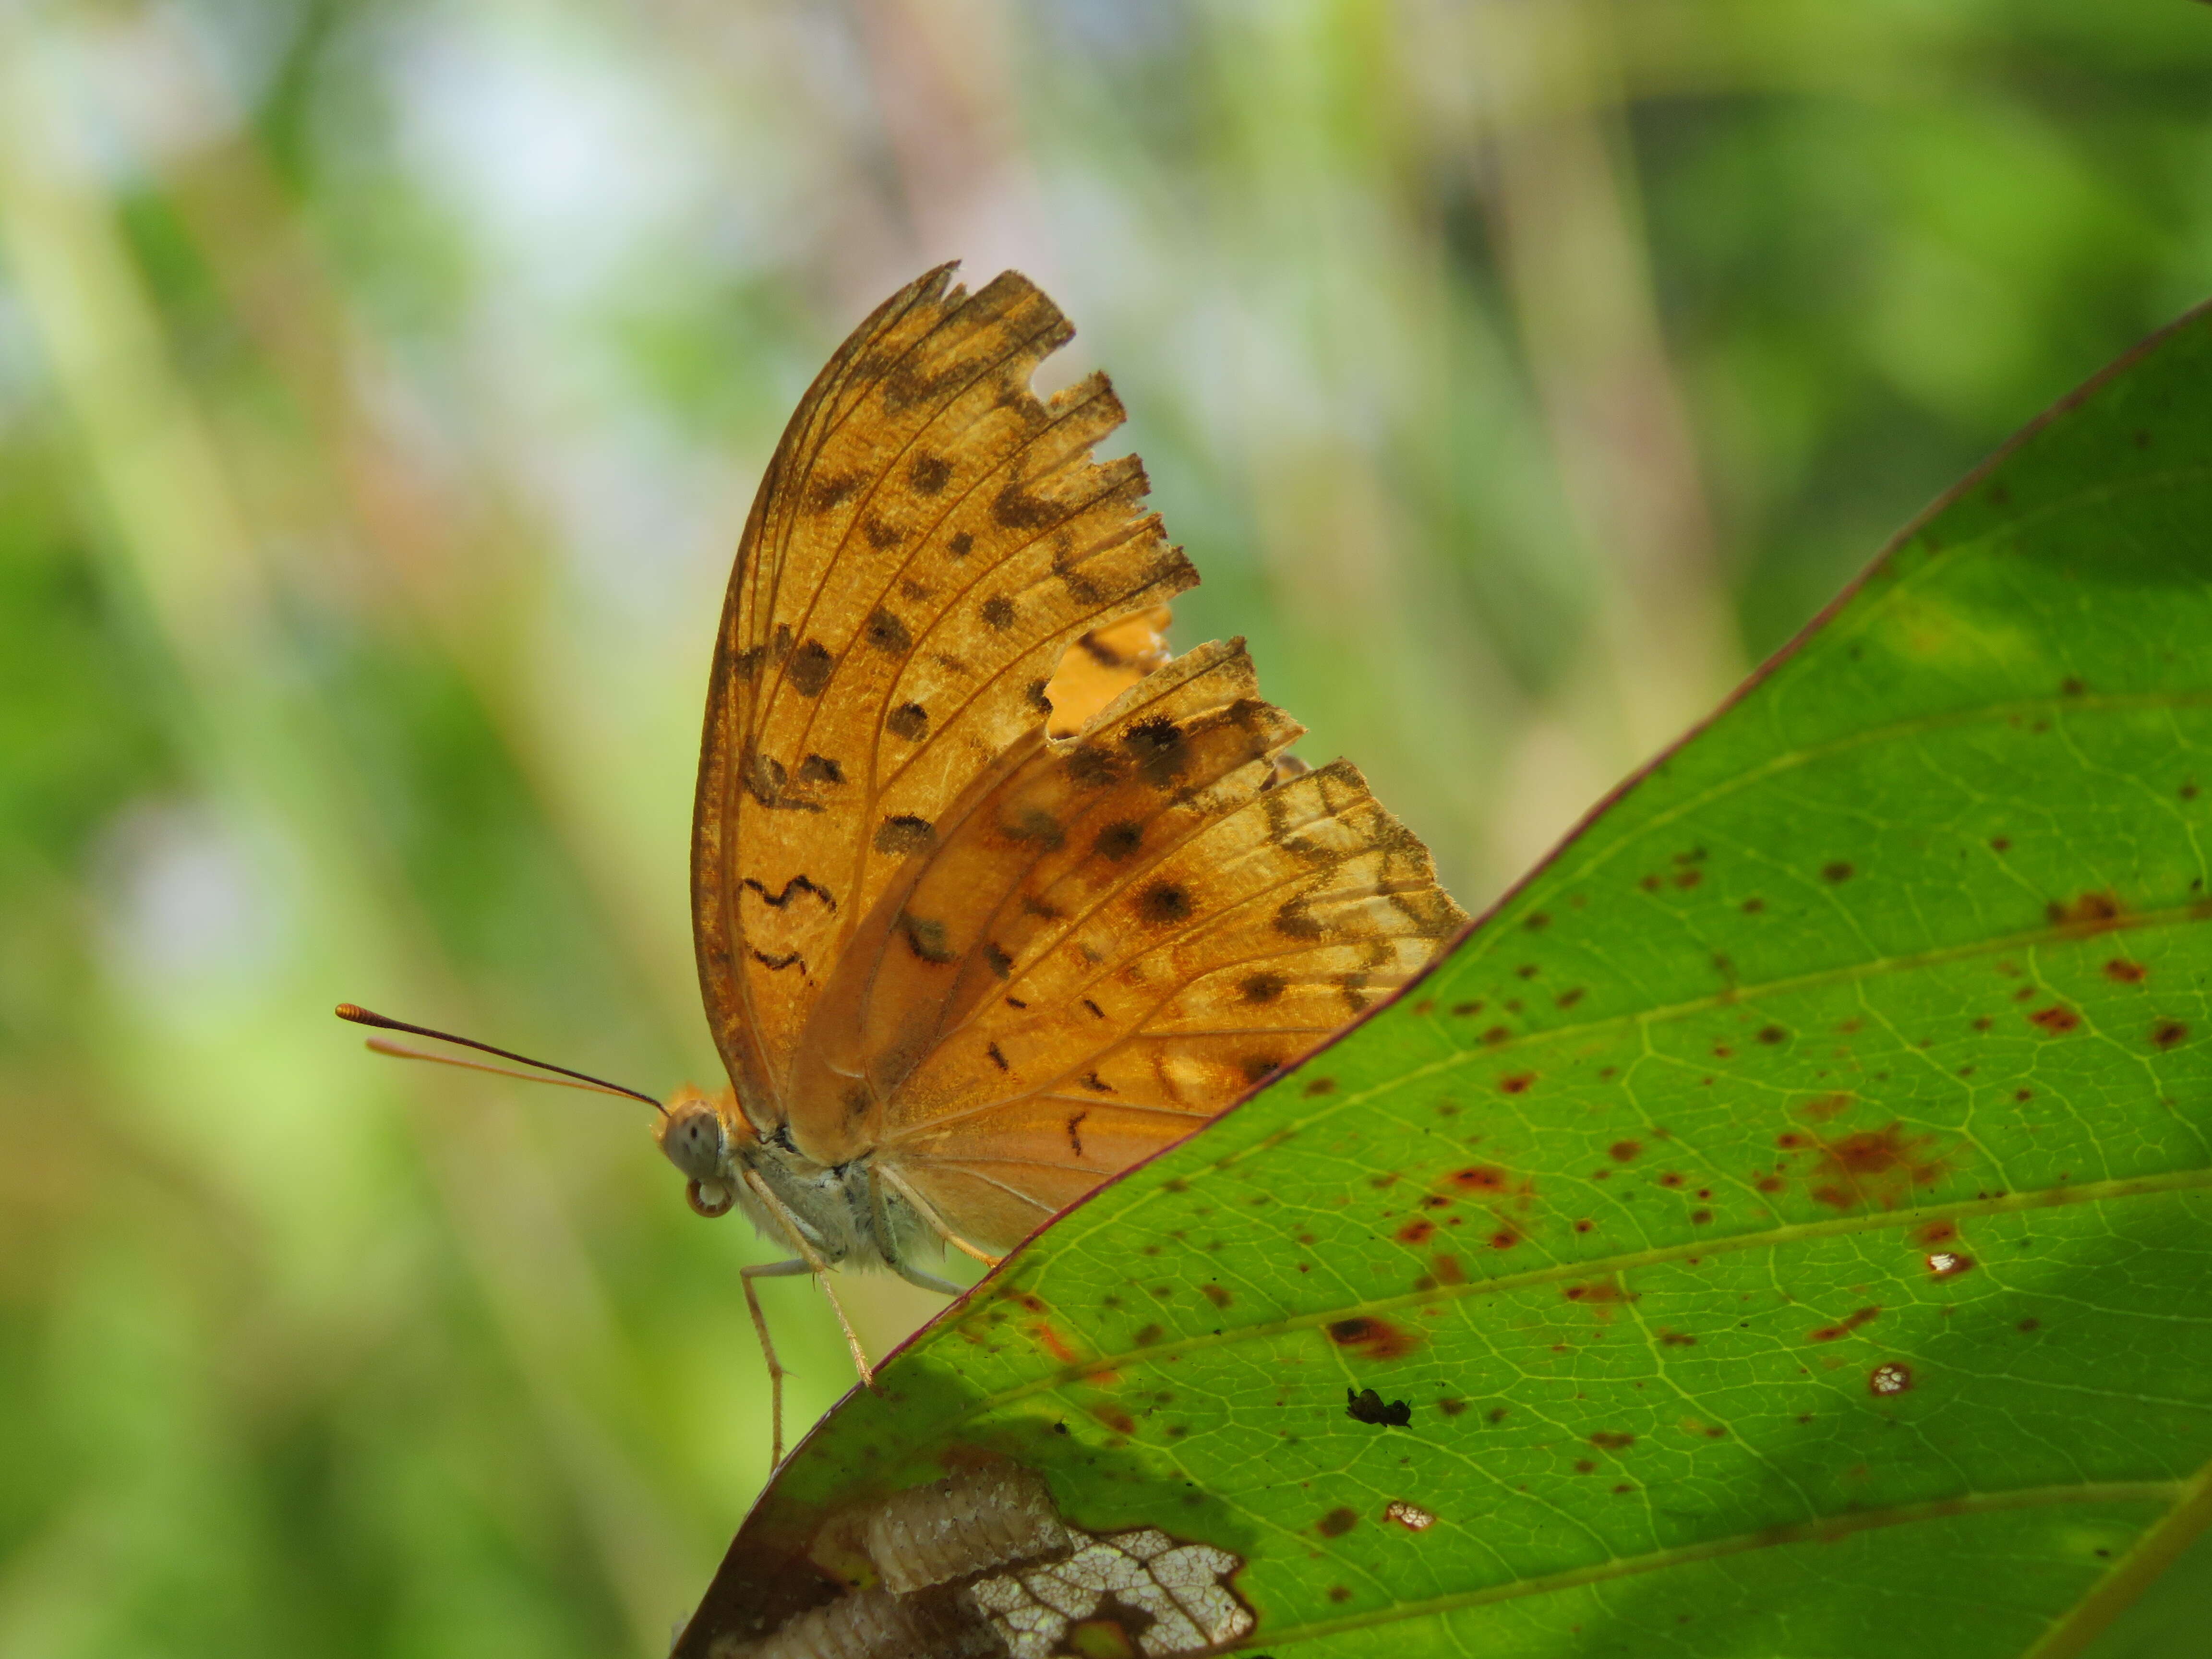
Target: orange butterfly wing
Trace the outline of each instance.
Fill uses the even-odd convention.
[[[1242,641],[1205,646],[1134,684],[1074,740],[1027,739],[940,823],[939,844],[890,890],[818,1007],[797,1076],[823,1103],[856,1087],[880,1167],[890,1170],[970,1243],[1003,1249],[1105,1179],[1195,1128],[1419,968],[1466,918],[1438,886],[1425,848],[1374,801],[1348,763],[1283,777],[1280,752],[1300,728],[1261,699]]]
[[[1041,403],[1027,388],[1031,369],[1072,332],[1052,303],[1012,272],[968,297],[939,270],[887,301],[842,348],[793,416],[748,521],[718,639],[694,823],[694,926],[708,1017],[750,1121],[826,1165],[872,1152],[878,1170],[972,1244],[1006,1246],[1111,1175],[1188,1133],[1419,969],[1462,922],[1419,841],[1380,808],[1348,763],[1310,771],[1284,752],[1300,728],[1261,698],[1241,641],[1166,659],[1163,602],[1196,578],[1140,506],[1146,480],[1134,458],[1097,465],[1088,453],[1123,416],[1102,375]]]
[[[1103,375],[1040,401],[1028,388],[1032,368],[1073,331],[1056,307],[1022,276],[1006,272],[973,295],[949,283],[950,266],[930,272],[884,304],[842,346],[801,402],[768,470],[743,537],[716,642],[694,819],[692,915],[702,986],[710,1025],[750,1121],[763,1133],[787,1121],[801,1151],[823,1163],[841,1163],[867,1144],[840,1109],[790,1115],[792,1066],[810,1016],[851,939],[912,855],[935,844],[937,820],[976,780],[1041,725],[1047,683],[1068,643],[1085,631],[1172,597],[1196,578],[1140,505],[1146,483],[1134,458],[1095,465],[1089,450],[1124,417]]]
[[[1082,635],[1063,655],[1046,690],[1052,712],[1047,722],[1048,735],[1056,738],[1071,737],[1100,714],[1117,696],[1170,659],[1164,634],[1172,618],[1168,606],[1156,606]]]

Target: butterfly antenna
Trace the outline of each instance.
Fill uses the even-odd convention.
[[[337,1018],[355,1024],[400,1031],[465,1047],[542,1071],[552,1073],[595,1088],[643,1101],[665,1116],[666,1109],[653,1096],[592,1076],[456,1035],[391,1018],[350,1003],[340,1003],[334,1011]],[[398,1057],[439,1060],[443,1058],[396,1045],[372,1041],[371,1046],[378,1051]],[[468,1062],[447,1061],[465,1066]]]

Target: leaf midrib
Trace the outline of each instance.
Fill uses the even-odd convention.
[[[2072,1503],[2160,1503],[2177,1512],[2205,1483],[2202,1474],[2190,1480],[2112,1482],[2021,1488],[2002,1492],[1973,1493],[1915,1504],[1860,1510],[1808,1522],[1789,1523],[1559,1572],[1418,1601],[1401,1601],[1371,1613],[1267,1629],[1266,1640],[1273,1647],[1323,1638],[1357,1630],[1631,1577],[1759,1549],[1805,1542],[1826,1542],[1854,1534],[1960,1516],[1994,1513]],[[2057,1659],[2057,1650],[2046,1650],[2047,1636],[2033,1659]]]
[[[1268,1134],[1246,1146],[1229,1151],[1188,1180],[1194,1182],[1398,1090],[1543,1042],[1586,1036],[1632,1025],[1659,1024],[1705,1012],[1798,991],[2011,951],[2024,951],[2094,937],[2212,920],[2212,900],[2197,900],[2185,905],[2126,915],[2092,925],[2058,924],[1904,956],[1873,958],[1750,985],[1731,987],[1700,998],[1523,1032],[1476,1048],[1463,1048],[1370,1088],[1329,1097],[1326,1104],[1279,1126]],[[1164,1186],[1127,1194],[1129,1204],[1102,1224],[1124,1230],[1128,1215],[1168,1190]],[[1081,1208],[1054,1224],[1066,1244],[1078,1244],[1096,1235],[1073,1224],[1086,1212]]]
[[[1109,1353],[1062,1366],[996,1393],[984,1395],[945,1420],[956,1424],[1096,1374],[1320,1328],[1347,1317],[1415,1309],[1477,1296],[1504,1295],[1550,1284],[1594,1280],[1673,1262],[1877,1231],[2047,1208],[2212,1188],[2212,1167],[1976,1197],[1947,1203],[1783,1225],[1733,1236],[1723,1235],[1580,1261],[1346,1305]]]

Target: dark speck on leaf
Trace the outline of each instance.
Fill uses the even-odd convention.
[[[1852,878],[1855,872],[1853,865],[1844,861],[1836,861],[1827,865],[1820,871],[1823,878],[1832,884],[1839,884]]]
[[[1378,1426],[1409,1426],[1411,1419],[1411,1406],[1403,1400],[1385,1403],[1372,1387],[1355,1391],[1347,1387],[1346,1415],[1357,1421]]]

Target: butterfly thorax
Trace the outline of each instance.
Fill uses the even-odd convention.
[[[884,1267],[915,1278],[917,1261],[937,1243],[935,1235],[909,1204],[880,1179],[868,1154],[831,1165],[805,1156],[781,1124],[763,1134],[744,1114],[732,1089],[711,1095],[688,1085],[675,1091],[656,1130],[665,1155],[687,1176],[687,1199],[696,1212],[713,1218],[740,1207],[763,1236],[786,1249],[800,1241],[825,1263],[855,1267]]]

